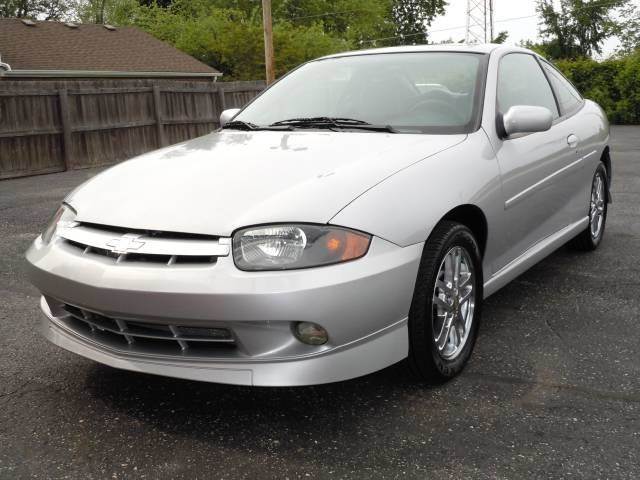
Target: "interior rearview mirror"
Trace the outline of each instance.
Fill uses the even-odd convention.
[[[237,108],[232,108],[234,109],[227,109],[223,111],[222,112],[219,119],[220,127],[224,126],[227,123],[240,112],[241,109]]]
[[[502,120],[504,131],[506,137],[519,133],[530,133],[546,131],[550,129],[553,121],[553,116],[550,110],[544,107],[521,105],[513,106],[502,116]]]

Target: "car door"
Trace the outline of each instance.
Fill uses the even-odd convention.
[[[541,240],[567,225],[569,194],[563,185],[573,169],[578,168],[576,151],[579,142],[570,125],[562,120],[558,104],[549,82],[537,58],[531,54],[518,52],[505,54],[499,61],[497,83],[497,108],[498,120],[511,106],[526,105],[545,107],[551,111],[554,121],[549,131],[517,135],[496,140],[496,155],[500,168],[504,203],[505,247],[495,260],[494,271],[505,266]]]
[[[581,112],[585,102],[581,95],[569,81],[554,67],[546,61],[541,60],[542,67],[550,82],[558,102],[561,116],[560,122],[568,134],[573,135],[577,141],[576,154],[580,164],[580,168],[576,168],[571,175],[565,176],[563,186],[567,196],[566,207],[565,211],[567,215],[565,219],[566,225],[580,220],[586,216],[588,201],[591,190],[591,181],[599,158],[597,154],[599,147],[599,133],[600,122],[585,117]]]

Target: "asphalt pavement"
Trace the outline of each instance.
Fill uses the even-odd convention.
[[[39,321],[38,292],[26,282],[22,255],[66,193],[97,170],[83,170],[0,182],[0,478],[251,478],[411,478],[430,479],[453,478],[640,478],[640,127],[613,127],[613,198],[604,240],[598,251],[586,254],[562,248],[486,301],[478,343],[467,369],[455,380],[442,386],[421,386],[408,374],[403,363],[357,380],[321,386],[298,388],[250,388],[192,382],[116,370],[68,353],[46,342],[36,330]]]

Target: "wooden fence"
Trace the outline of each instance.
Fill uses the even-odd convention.
[[[0,80],[0,179],[112,164],[160,147],[173,144],[208,133],[218,127],[219,115],[223,109],[243,106],[265,88],[263,82],[208,82],[165,80],[100,80],[95,81],[65,80],[52,82]]]

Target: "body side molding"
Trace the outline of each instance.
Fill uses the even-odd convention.
[[[584,217],[578,221],[541,240],[526,251],[520,256],[494,274],[488,281],[484,283],[484,298],[488,297],[504,286],[518,276],[526,271],[583,230],[587,226],[589,221],[588,217]]]

